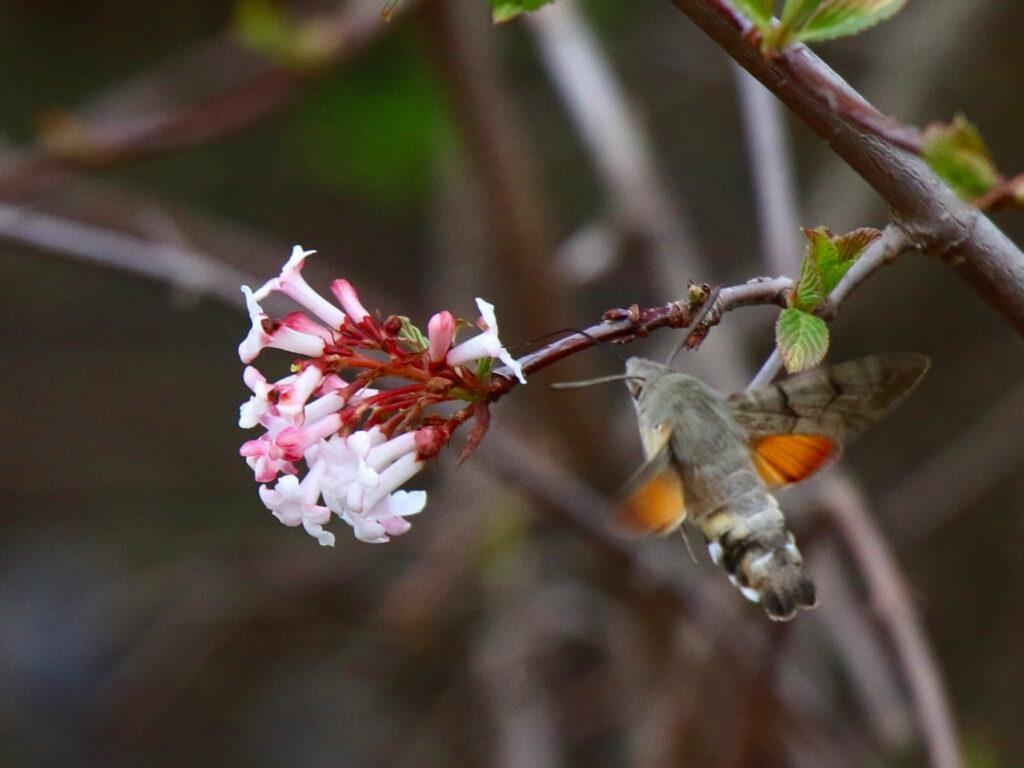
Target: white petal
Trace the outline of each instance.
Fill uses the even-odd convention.
[[[492,332],[496,337],[498,334],[498,325],[494,305],[479,297],[475,300],[481,315],[485,322],[488,330]]]
[[[503,347],[498,354],[498,358],[507,366],[511,369],[521,383],[526,384],[527,382],[520,363]]]
[[[396,491],[380,502],[371,513],[371,515],[382,517],[386,515],[400,517],[406,517],[420,513],[424,508],[427,501],[427,492],[420,490],[414,491]]]

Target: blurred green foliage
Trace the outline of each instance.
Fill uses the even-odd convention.
[[[396,33],[371,57],[329,78],[306,99],[296,117],[297,130],[288,137],[288,153],[312,179],[335,191],[370,196],[384,206],[405,206],[423,203],[435,175],[436,164],[456,142],[446,99],[423,51],[408,32]]]

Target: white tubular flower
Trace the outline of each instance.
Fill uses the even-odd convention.
[[[493,305],[478,297],[476,301],[487,330],[477,336],[458,345],[448,352],[446,359],[447,363],[452,366],[461,365],[486,357],[497,358],[512,370],[520,382],[525,384],[526,380],[520,364],[516,361],[502,344],[498,335],[498,325]]]
[[[304,420],[311,422],[318,421],[324,417],[340,410],[345,404],[344,398],[336,392],[332,392],[307,403],[304,410]]]
[[[422,465],[416,458],[415,434],[407,433],[386,441],[378,428],[357,432],[346,439],[336,437],[319,445],[314,461],[325,466],[322,490],[324,501],[331,510],[352,527],[357,538],[367,543],[384,543],[392,536],[403,534],[412,526],[403,518],[423,510],[426,502],[426,492],[395,491],[398,487],[418,472]]]
[[[281,415],[291,419],[296,423],[302,423],[304,410],[306,403],[320,383],[323,377],[321,369],[315,363],[307,366],[290,383],[278,386],[278,402],[277,407]]]
[[[270,347],[310,357],[318,357],[323,353],[325,346],[323,339],[291,329],[284,325],[278,325],[273,331],[268,331],[265,325],[269,323],[269,318],[263,311],[251,289],[243,285],[241,289],[244,294],[251,323],[251,330],[238,348],[239,358],[245,363],[251,363],[265,347]]]
[[[375,427],[368,431],[361,431],[354,433],[347,438],[336,436],[319,444],[314,460],[318,464],[324,465],[323,493],[325,502],[336,513],[340,515],[345,506],[345,500],[351,486],[375,487],[379,483],[378,473],[366,464],[366,457],[375,445],[383,443],[385,439],[379,428]]]
[[[301,524],[310,535],[317,539],[321,546],[334,546],[336,536],[323,529],[323,524],[329,521],[331,512],[329,508],[317,504],[320,494],[320,484],[323,474],[314,465],[301,482],[295,476],[289,475],[282,477],[273,489],[263,484],[259,490],[259,494],[265,505],[280,522],[287,526],[295,527]]]
[[[270,396],[274,390],[274,385],[269,384],[259,371],[252,366],[247,366],[243,374],[243,381],[253,392],[253,396],[239,407],[239,427],[247,429],[259,425],[262,417],[272,411],[274,407],[270,400]]]
[[[412,526],[405,518],[418,513],[424,508],[428,495],[423,491],[399,491],[389,493],[367,512],[347,511],[340,517],[352,526],[356,537],[365,543],[387,543],[390,537],[405,534]]]
[[[270,280],[255,292],[255,297],[259,300],[265,298],[272,291],[279,291],[300,304],[333,328],[340,329],[345,319],[344,312],[321,296],[300,275],[306,257],[315,253],[315,251],[304,251],[301,246],[295,244],[290,258],[286,263],[278,277]]]

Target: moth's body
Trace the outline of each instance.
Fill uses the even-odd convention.
[[[774,385],[729,397],[712,389],[699,380],[649,360],[630,358],[626,366],[626,379],[634,398],[644,450],[648,460],[638,477],[637,488],[623,507],[625,524],[637,531],[664,534],[672,531],[688,516],[704,535],[713,559],[722,565],[747,598],[762,603],[772,619],[789,619],[798,609],[815,605],[815,589],[803,570],[802,558],[777,502],[765,483],[775,486],[798,481],[838,455],[842,443],[880,417],[920,379],[927,367],[927,359],[914,355],[872,357],[806,373]]]

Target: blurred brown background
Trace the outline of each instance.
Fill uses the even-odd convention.
[[[237,405],[247,396],[235,350],[246,329],[237,282],[274,276],[294,242],[318,250],[309,281],[348,277],[373,307],[425,320],[442,307],[468,316],[478,294],[496,303],[505,341],[523,353],[539,335],[596,321],[606,308],[679,299],[687,279],[726,284],[777,271],[762,249],[736,75],[728,59],[666,1],[603,0],[560,6],[494,29],[485,0],[407,1],[389,25],[378,21],[381,0],[284,4],[276,17],[258,3],[0,1],[0,260],[5,448],[0,466],[0,765],[503,766],[903,766],[927,764],[911,687],[873,595],[835,530],[798,491],[784,496],[820,587],[821,608],[779,629],[731,591],[699,550],[694,564],[678,539],[603,547],[600,503],[632,473],[640,454],[626,394],[617,386],[571,394],[548,391],[549,381],[616,372],[619,364],[597,350],[549,371],[499,404],[486,445],[461,468],[450,450],[422,476],[432,498],[410,533],[386,546],[361,545],[341,530],[333,551],[270,518],[238,453]],[[967,766],[1024,764],[1024,483],[1024,349],[1019,338],[944,266],[910,254],[863,286],[833,325],[832,361],[890,349],[930,354],[933,372],[901,410],[850,450],[845,460],[896,555],[947,685]],[[1004,173],[1024,170],[1024,66],[1019,52],[1024,6],[1014,0],[914,0],[897,19],[856,39],[820,46],[822,57],[883,110],[919,126],[963,111],[980,127]],[[885,206],[807,130],[786,118],[800,208],[787,230],[799,255],[798,226],[882,226]],[[773,309],[734,312],[682,366],[727,389],[742,386],[772,346]],[[571,89],[598,112],[607,87],[594,66],[610,66],[634,125],[619,126],[604,112],[589,123],[566,105]],[[283,17],[321,46],[299,69],[283,68],[273,38]],[[627,351],[662,356],[673,341],[663,333]],[[1024,215],[996,218],[1015,242],[1024,242]],[[598,47],[587,54],[569,46],[589,34]]]

